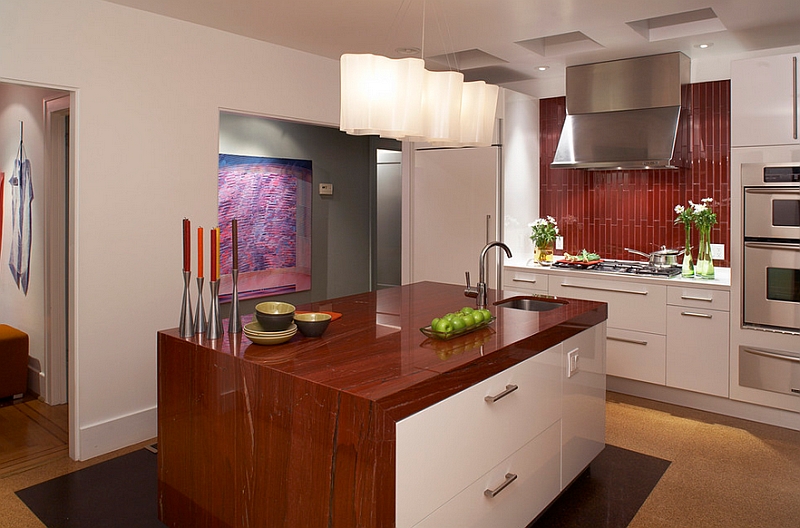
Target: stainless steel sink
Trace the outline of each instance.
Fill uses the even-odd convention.
[[[547,311],[555,309],[568,303],[568,301],[557,299],[543,297],[527,296],[519,296],[495,302],[494,306],[537,312]]]

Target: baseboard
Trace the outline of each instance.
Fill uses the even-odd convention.
[[[86,460],[132,445],[155,438],[157,434],[157,406],[114,419],[80,428],[79,443],[79,449],[75,456],[79,460]]]
[[[793,412],[704,394],[612,376],[607,376],[607,390],[676,405],[729,416],[737,418],[800,431],[800,414]]]

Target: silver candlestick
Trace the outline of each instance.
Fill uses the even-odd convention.
[[[194,335],[194,325],[192,315],[192,311],[189,287],[190,282],[191,272],[187,271],[183,271],[184,286],[179,327],[180,337],[190,337]]]
[[[204,277],[198,277],[196,278],[198,293],[198,297],[195,314],[195,334],[205,334],[207,330],[207,322],[203,299],[203,291]]]
[[[219,298],[219,292],[220,280],[209,281],[211,296],[210,309],[209,313],[207,335],[208,339],[217,339],[221,338],[223,334]]]
[[[239,308],[238,289],[237,282],[238,284],[238,269],[232,269],[232,295],[228,330],[229,334],[237,334],[242,332],[242,326]]]

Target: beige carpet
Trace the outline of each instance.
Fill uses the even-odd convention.
[[[800,432],[774,427],[609,392],[607,410],[607,442],[631,450],[673,461],[630,525],[631,528],[653,527],[800,528]]]
[[[607,443],[671,461],[669,467],[630,525],[631,528],[653,527],[800,528],[800,432],[745,421],[609,392],[607,410]],[[0,528],[39,528],[43,526],[13,492],[121,454],[128,453],[155,441],[151,441],[84,463],[73,462],[65,456],[41,466],[0,479]]]

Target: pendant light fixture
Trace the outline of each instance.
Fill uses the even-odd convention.
[[[455,146],[491,146],[499,87],[480,81],[465,83],[463,74],[456,71],[430,71],[425,68],[423,59],[410,58],[394,59],[372,54],[343,54],[340,60],[341,89],[340,130],[352,135],[378,135],[389,138]],[[423,58],[424,54],[424,4],[423,6]]]

